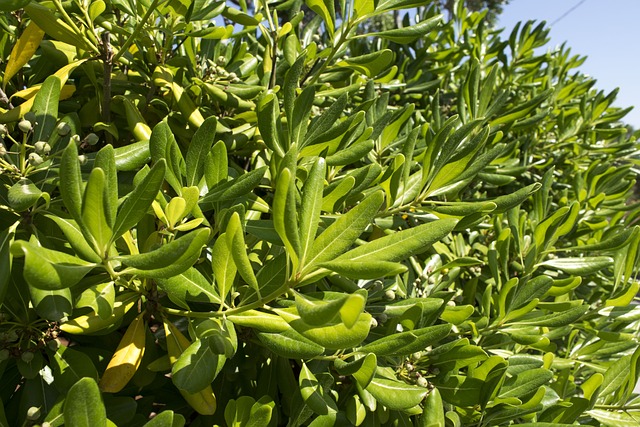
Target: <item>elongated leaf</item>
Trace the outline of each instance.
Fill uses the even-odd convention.
[[[217,124],[217,120],[214,115],[205,120],[195,133],[189,146],[186,158],[186,173],[187,171],[186,182],[186,186],[197,186],[199,183],[204,173],[204,167],[207,154],[211,149],[215,136]]]
[[[411,43],[435,29],[442,22],[443,15],[436,15],[426,20],[422,21],[417,24],[405,27],[381,31],[373,33],[359,35],[356,37],[369,37],[373,36],[382,38],[401,44],[406,44]]]
[[[307,254],[310,250],[315,239],[318,227],[322,202],[322,193],[324,186],[325,166],[325,162],[323,158],[318,158],[312,167],[302,189],[302,203],[300,213],[300,241],[301,249],[300,253],[301,263],[303,266]]]
[[[105,174],[103,170],[99,168],[93,168],[85,189],[82,208],[82,223],[92,238],[92,243],[95,251],[103,258],[107,256],[107,252],[113,233],[107,221],[105,194]]]
[[[400,274],[407,271],[407,267],[400,263],[375,260],[339,260],[325,262],[318,264],[319,267],[324,268],[337,273],[348,278],[364,280],[370,280]]]
[[[244,234],[238,213],[234,212],[229,220],[226,233],[227,243],[235,265],[237,267],[237,271],[247,284],[254,289],[260,299],[260,293],[259,286],[248,256],[246,244],[244,238]]]
[[[362,55],[360,56],[345,59],[337,63],[337,65],[353,69],[369,77],[374,77],[388,69],[388,66],[393,62],[394,54],[390,49],[384,49],[379,51]]]
[[[79,228],[74,220],[65,218],[55,215],[44,215],[48,218],[56,223],[63,233],[66,239],[78,256],[87,261],[98,263],[102,262],[102,260],[87,242]]]
[[[33,56],[38,48],[41,41],[44,35],[44,31],[39,28],[36,23],[32,21],[28,25],[12,49],[9,59],[6,66],[3,81],[3,88],[5,88],[8,82]],[[29,2],[22,2],[25,4]]]
[[[409,385],[398,380],[394,380],[380,376],[375,376],[365,390],[371,394],[378,402],[390,409],[397,410],[405,410],[413,407],[419,404],[426,396],[428,392],[426,388]]]
[[[59,188],[62,198],[64,204],[74,220],[80,225],[82,222],[81,208],[82,204],[82,180],[78,158],[78,152],[75,144],[72,140],[65,149],[62,155],[60,170],[60,183]]]
[[[115,222],[118,205],[118,182],[117,171],[115,161],[115,156],[113,147],[109,144],[101,149],[96,156],[94,163],[94,168],[99,168],[103,170],[105,174],[104,196],[104,200],[106,221],[109,227],[113,228]]]
[[[299,231],[297,225],[296,203],[294,177],[289,169],[285,168],[281,172],[278,178],[272,209],[273,211],[273,221],[274,227],[288,251],[288,254],[292,259],[294,263],[294,269],[297,269],[297,265],[300,255],[300,246]]]
[[[275,333],[267,332],[257,332],[256,334],[261,343],[268,349],[274,353],[285,358],[304,359],[312,358],[322,354],[326,350],[322,346],[306,338],[291,328],[289,328],[283,331]]]
[[[55,127],[58,116],[58,108],[62,84],[59,77],[54,75],[47,77],[36,95],[32,109],[36,116],[36,122],[34,126],[33,136],[32,138],[34,143],[38,141],[48,141],[51,134]]]
[[[420,420],[421,422],[420,426],[425,427],[445,427],[445,417],[442,398],[438,389],[434,388],[429,393],[425,401],[423,413]]]
[[[330,36],[333,37],[335,30],[335,11],[334,2],[331,0],[305,0],[306,5],[317,14],[322,17]]]
[[[368,353],[373,353],[379,356],[401,356],[408,355],[417,351],[420,351],[446,337],[449,333],[451,329],[451,325],[447,324],[427,327],[410,331],[390,335],[379,339],[360,348],[358,351]]]
[[[107,427],[107,421],[106,412],[97,383],[93,378],[86,377],[81,379],[71,387],[66,397],[64,405],[64,416],[65,426],[72,427]]]
[[[541,326],[554,327],[567,325],[579,319],[589,309],[588,305],[580,305],[570,309],[549,315],[544,315],[540,314],[539,316],[529,319],[524,319],[512,323],[518,325]]]
[[[67,288],[76,284],[90,271],[95,267],[95,264],[80,259],[62,252],[52,250],[37,246],[29,242],[21,241],[17,241],[13,243],[11,250],[14,256],[19,253],[24,254],[25,258],[24,278],[30,285],[43,290],[53,290]]]
[[[453,230],[458,221],[452,218],[439,220],[416,227],[391,234],[382,238],[374,240],[358,247],[340,256],[338,260],[348,260],[357,261],[361,260],[372,261],[389,261],[393,262],[402,260],[412,255],[423,252],[428,249],[430,245],[443,238]]]
[[[151,205],[162,185],[165,175],[166,164],[163,158],[154,165],[145,177],[126,198],[118,210],[115,220],[112,240],[114,240],[136,225],[144,216]]]
[[[127,271],[132,274],[136,274],[142,277],[167,278],[182,273],[192,266],[198,258],[203,247],[208,240],[210,233],[208,229],[199,229],[184,235],[150,252],[134,255],[129,255],[117,257],[118,260],[129,267]]]
[[[198,203],[204,211],[214,209],[216,203],[226,201],[233,200],[245,195],[254,189],[259,184],[267,169],[265,166],[246,173],[231,181],[221,183],[210,190]]]
[[[166,169],[164,177],[169,185],[179,194],[183,186],[182,177],[182,170],[184,167],[184,161],[174,136],[167,122],[163,120],[153,128],[149,142],[149,147],[151,158],[154,164],[159,163],[163,158],[166,163]]]
[[[307,266],[311,267],[318,264],[335,258],[347,250],[360,235],[372,220],[382,204],[383,200],[383,193],[378,191],[365,198],[361,203],[340,217],[323,232],[314,242],[308,256]]]
[[[577,275],[588,275],[609,267],[613,266],[613,258],[604,256],[598,256],[600,257],[568,258],[560,258],[548,260],[538,265],[560,270],[568,274]]]
[[[215,378],[219,370],[219,364],[223,364],[225,360],[224,356],[215,354],[207,343],[197,339],[183,352],[175,363],[172,368],[172,379],[176,387],[189,393],[196,393],[208,387]]]
[[[155,416],[149,421],[145,423],[143,427],[183,427],[186,421],[183,415],[177,414],[170,410],[165,410]]]
[[[82,352],[62,345],[61,344],[55,352],[50,353],[50,360],[55,373],[55,378],[54,385],[62,392],[68,392],[72,387],[76,383],[83,378],[88,377],[97,382],[98,374],[94,365],[89,356]]]
[[[59,321],[65,317],[70,316],[73,310],[72,296],[71,292],[68,288],[55,290],[44,290],[29,286],[29,291],[32,303],[38,315],[45,319],[53,321]]]
[[[168,278],[162,278],[156,279],[158,286],[167,293],[167,296],[176,304],[186,309],[189,309],[187,302],[216,303],[220,303],[221,299],[210,282],[195,268],[191,267],[182,273]]]
[[[553,372],[543,368],[539,368],[522,372],[513,378],[505,382],[501,390],[500,397],[514,397],[521,398],[533,393],[541,386],[550,381],[553,377]]]
[[[10,188],[7,195],[8,197],[9,206],[16,212],[22,212],[36,205],[41,198],[43,198],[48,206],[50,198],[49,194],[41,191],[32,181],[26,178],[22,178]]]

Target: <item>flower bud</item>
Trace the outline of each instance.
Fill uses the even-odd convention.
[[[3,143],[0,143],[0,156],[4,156],[7,152],[6,148]]]
[[[63,122],[58,123],[58,124],[56,129],[59,136],[63,137],[69,134],[69,133],[71,129],[70,127],[67,123]]]
[[[23,119],[18,123],[18,127],[23,133],[27,133],[31,131],[33,127],[31,122],[29,120]]]
[[[423,377],[419,377],[416,382],[417,385],[424,388],[428,387],[428,381]]]
[[[30,153],[28,157],[29,163],[30,163],[35,166],[37,166],[43,163],[45,161],[44,160],[39,154],[35,153]]]
[[[85,165],[86,164],[88,160],[86,156],[84,155],[79,155],[78,157],[78,161],[79,161],[81,165]]]
[[[85,138],[83,142],[86,142],[88,145],[93,146],[97,144],[99,140],[99,137],[94,133],[89,133]]]
[[[218,59],[217,57],[216,62],[217,64],[222,66],[226,64],[226,58],[223,56],[218,56]]]
[[[390,290],[385,291],[384,298],[388,300],[394,300],[396,295],[394,291],[389,289]]]
[[[71,137],[71,141],[73,141],[76,145],[80,144],[81,141],[79,135],[76,134]]]
[[[2,124],[0,124],[0,137],[4,137],[8,132],[6,125]]]
[[[34,145],[35,150],[40,154],[44,152],[46,144],[47,145],[48,145],[46,141],[37,141]]]
[[[27,414],[26,416],[27,420],[34,421],[38,420],[41,416],[41,413],[40,408],[33,406],[28,409]]]

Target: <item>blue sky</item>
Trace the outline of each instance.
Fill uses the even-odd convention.
[[[549,47],[553,47],[566,41],[573,53],[589,57],[579,70],[597,80],[596,89],[608,92],[619,86],[620,90],[615,105],[619,107],[636,106],[625,118],[626,122],[640,130],[640,0],[510,0],[498,22],[498,26],[506,28],[508,33],[518,21],[534,20],[545,21],[549,24],[557,20],[551,27]],[[577,5],[577,7],[562,19],[561,16]]]

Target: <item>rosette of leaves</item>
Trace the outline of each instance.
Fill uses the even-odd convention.
[[[459,4],[450,20],[417,1],[339,3],[308,0],[303,14],[299,4],[259,2],[252,11],[243,3],[156,0],[145,2],[10,2],[13,13],[0,17],[7,60],[3,72],[3,135],[0,249],[0,340],[1,424],[100,425],[431,425],[631,425],[638,420],[638,311],[633,303],[638,289],[638,204],[632,201],[639,145],[620,123],[626,111],[612,107],[615,95],[595,91],[594,81],[572,70],[582,62],[564,47],[540,55],[548,29],[530,22],[518,26],[505,37],[486,23],[483,12],[469,13]],[[394,28],[379,27],[383,15],[418,7]]]

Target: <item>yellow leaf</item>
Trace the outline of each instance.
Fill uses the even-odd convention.
[[[11,51],[10,57],[5,70],[5,75],[3,81],[3,88],[6,88],[7,82],[32,58],[38,47],[44,35],[44,31],[42,30],[32,21],[29,24]]]

